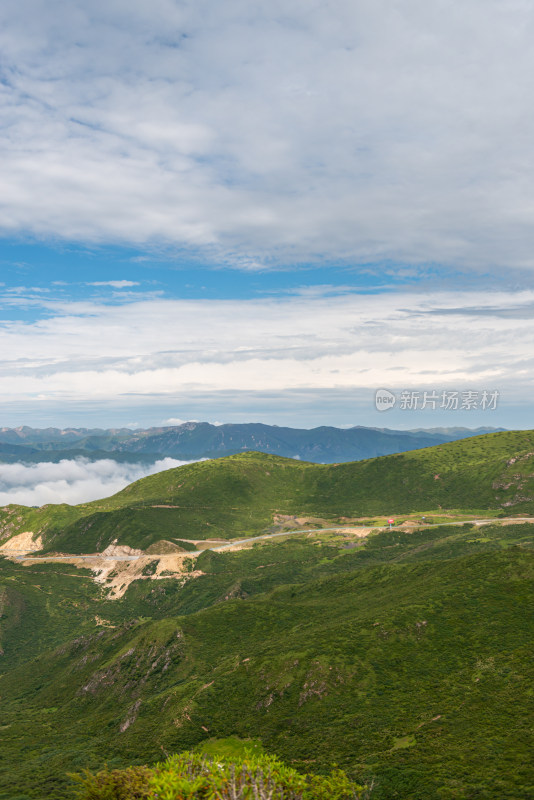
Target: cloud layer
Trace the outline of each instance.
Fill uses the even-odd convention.
[[[443,387],[500,389],[503,401],[531,402],[534,359],[533,292],[469,292],[353,294],[331,294],[327,288],[324,295],[279,297],[244,301],[150,300],[111,305],[100,302],[61,303],[48,298],[39,300],[43,316],[36,321],[11,320],[0,323],[0,392],[4,408],[16,409],[34,425],[42,407],[55,407],[57,424],[63,425],[68,409],[79,407],[133,408],[122,424],[137,418],[135,408],[174,404],[174,412],[154,419],[184,418],[180,398],[211,397],[225,393],[274,394],[283,405],[283,393],[338,391],[355,395],[365,389],[370,398],[374,389],[383,386],[398,389]],[[188,418],[204,418],[201,410],[191,410]],[[337,418],[334,406],[331,419],[334,424],[351,420]],[[244,400],[242,414],[247,418],[250,401]],[[111,417],[107,424],[119,423]]]
[[[0,164],[0,225],[4,234],[32,233],[39,236],[202,250],[216,262],[225,261],[245,268],[310,260],[435,262],[476,268],[489,264],[531,268],[534,263],[534,163],[531,156],[534,122],[530,75],[534,73],[534,6],[526,0],[467,0],[456,7],[441,0],[366,0],[311,4],[302,0],[228,0],[222,4],[209,0],[128,0],[5,0],[0,7]]]
[[[44,462],[36,464],[0,464],[0,505],[6,505],[11,503],[32,506],[39,506],[51,503],[67,503],[72,505],[107,497],[119,491],[132,482],[149,475],[189,463],[166,457],[151,465],[119,463],[110,459],[103,459],[92,462],[83,458],[72,460],[63,460],[58,463]]]

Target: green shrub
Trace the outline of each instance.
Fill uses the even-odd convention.
[[[150,780],[153,774],[152,770],[145,766],[137,766],[124,769],[116,769],[110,770],[106,768],[94,775],[86,770],[81,774],[69,775],[80,785],[77,789],[75,795],[80,800],[143,800],[154,796],[150,787]]]
[[[94,775],[86,771],[83,775],[73,776],[80,785],[77,791],[78,800],[139,800],[146,798],[161,800],[363,800],[369,796],[371,790],[353,783],[342,770],[336,769],[328,776],[302,775],[273,756],[248,754],[244,760],[210,759],[204,755],[187,752],[170,757],[166,762],[151,769],[144,767],[133,767],[123,770],[104,770]]]

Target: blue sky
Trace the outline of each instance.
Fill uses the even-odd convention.
[[[534,109],[532,98],[534,8],[528,1],[468,0],[456,9],[442,0],[291,2],[139,0],[5,0],[0,15],[0,425],[160,425],[174,420],[259,421],[299,426],[360,424],[403,428],[446,425],[532,427],[534,216]],[[378,387],[401,391],[499,391],[498,409],[375,411],[374,394]]]
[[[353,266],[344,264],[312,263],[286,266],[283,262],[274,267],[246,271],[207,259],[203,253],[158,254],[147,250],[113,246],[87,247],[76,242],[42,243],[4,239],[1,244],[3,286],[10,288],[29,285],[53,291],[74,298],[93,297],[100,282],[100,293],[104,292],[106,283],[125,283],[121,288],[140,293],[151,291],[174,297],[223,299],[248,299],[273,293],[295,293],[306,288],[331,286],[341,292],[374,293],[408,285],[417,285],[421,278],[419,271],[405,272],[394,264],[373,264]],[[435,282],[439,275],[438,268],[430,266],[426,270],[428,279]]]

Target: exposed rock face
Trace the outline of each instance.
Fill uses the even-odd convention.
[[[34,533],[30,531],[25,531],[5,541],[0,547],[0,551],[7,553],[14,552],[22,553],[33,552],[41,550],[43,545],[42,537],[37,535],[34,539]]]
[[[113,543],[106,548],[102,553],[103,556],[141,556],[145,553],[141,550],[132,548],[126,545],[117,545]]]

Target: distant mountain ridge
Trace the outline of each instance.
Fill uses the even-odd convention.
[[[205,422],[187,422],[177,426],[157,427],[141,430],[122,428],[103,429],[95,428],[56,428],[36,429],[26,426],[0,429],[0,462],[30,461],[37,462],[84,456],[93,460],[110,457],[122,461],[149,461],[168,456],[183,460],[221,457],[251,450],[318,463],[331,463],[360,460],[419,449],[470,437],[505,430],[501,428],[482,427],[477,429],[459,428],[441,428],[409,430],[404,431],[360,426],[342,429],[330,426],[322,426],[311,429],[301,429],[256,423],[243,423],[216,425]]]

